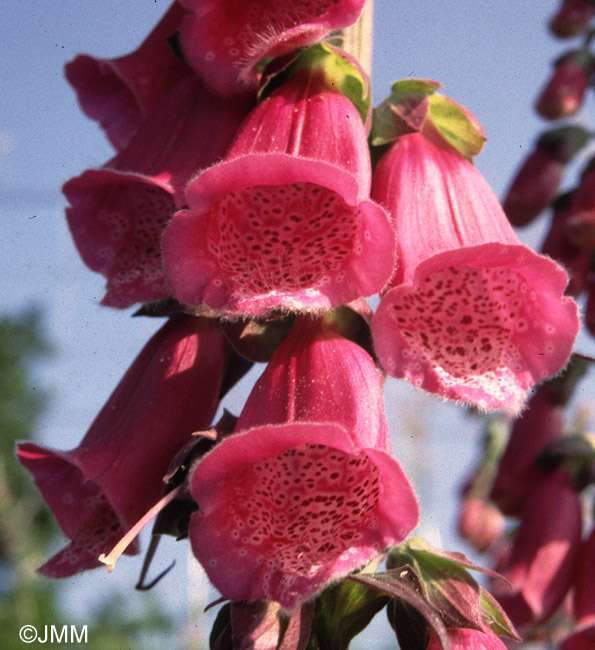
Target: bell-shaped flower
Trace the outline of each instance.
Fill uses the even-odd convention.
[[[585,93],[593,73],[593,55],[587,50],[578,50],[569,53],[560,58],[556,63],[553,75],[541,92],[535,105],[537,112],[543,117],[550,120],[554,120],[573,115],[581,107]]]
[[[245,101],[226,102],[215,96],[192,74],[188,73],[171,87],[139,129],[126,148],[101,168],[89,170],[65,183],[63,191],[70,204],[66,211],[69,226],[78,250],[87,265],[107,278],[107,292],[101,304],[122,308],[138,302],[157,300],[170,294],[162,266],[161,239],[163,231],[177,208],[184,204],[184,188],[189,178],[199,169],[207,166],[223,157],[248,109]]]
[[[76,92],[80,105],[87,116],[99,122],[113,146],[119,151],[127,145],[141,123],[159,103],[161,99],[178,80],[188,72],[188,67],[174,52],[167,40],[179,30],[182,18],[187,12],[175,1],[163,18],[138,49],[127,55],[112,59],[98,59],[88,55],[79,55],[65,66],[66,77]]]
[[[562,38],[571,38],[589,31],[591,21],[595,14],[595,6],[591,0],[562,0],[562,4],[558,11],[550,20],[549,25],[550,32],[555,36]]]
[[[595,647],[595,622],[591,622],[580,626],[568,637],[559,645],[559,650],[593,650]]]
[[[553,614],[562,602],[573,582],[581,540],[582,521],[580,500],[565,470],[560,469],[543,480],[526,500],[521,519],[510,554],[499,571],[510,583],[510,587],[502,581],[495,582],[492,592],[516,626],[521,627],[543,622]]]
[[[356,21],[366,0],[315,0],[311,2],[294,2],[290,0],[180,0],[182,4],[191,14],[183,20],[180,35],[182,48],[186,59],[202,78],[217,92],[223,96],[255,90],[259,77],[257,69],[260,62],[266,59],[287,54],[299,48],[316,43],[326,36],[330,31],[350,25]]]
[[[553,156],[550,151],[542,147],[536,147],[524,161],[514,178],[503,202],[503,208],[511,223],[515,226],[524,226],[531,222],[552,203],[556,196],[563,177],[564,165]]]
[[[507,650],[507,647],[501,639],[487,627],[484,631],[467,628],[449,628],[447,631],[451,650]],[[427,650],[442,650],[442,645],[435,634],[431,633]]]
[[[397,236],[397,269],[375,315],[372,327],[376,351],[387,372],[446,398],[470,402],[484,409],[501,408],[515,412],[521,409],[528,388],[564,368],[580,324],[575,301],[562,295],[569,278],[557,264],[520,244],[490,186],[471,163],[430,130],[400,137],[381,160],[375,170],[372,197],[390,210]]]
[[[163,251],[166,276],[175,298],[186,304],[206,304],[221,311],[257,316],[277,307],[300,310],[331,308],[379,291],[390,278],[394,262],[394,235],[386,211],[369,199],[371,172],[365,129],[355,105],[336,89],[321,70],[302,69],[256,107],[247,118],[224,161],[201,172],[188,183],[186,194],[189,209],[177,212],[164,234]]]
[[[189,439],[192,433],[209,426],[217,408],[220,388],[227,358],[227,345],[218,328],[207,320],[177,315],[172,318],[152,337],[131,366],[93,423],[79,446],[69,451],[60,451],[29,442],[21,442],[18,447],[18,459],[32,474],[37,486],[70,543],[40,568],[40,573],[59,579],[101,565],[97,556],[107,551],[161,498],[164,486],[163,479],[172,458]],[[135,543],[127,552],[139,552]]]
[[[189,524],[193,549],[217,590],[232,600],[275,600],[286,610],[292,610],[334,580],[341,578],[375,557],[385,548],[401,542],[418,522],[418,505],[409,483],[398,462],[393,458],[383,405],[381,379],[372,359],[361,347],[341,337],[327,325],[300,320],[278,349],[253,389],[239,418],[234,434],[224,440],[198,463],[191,478],[191,491],[200,508]]]
[[[533,491],[544,475],[545,470],[538,467],[535,461],[539,455],[549,443],[561,436],[563,432],[563,407],[553,399],[545,383],[537,391],[527,403],[527,407],[518,419],[514,422],[506,448],[500,462],[492,487],[490,496],[504,514],[511,516],[519,515],[526,499]]]

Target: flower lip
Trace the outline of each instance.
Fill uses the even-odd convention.
[[[302,601],[311,597],[331,580],[341,577],[373,558],[384,548],[402,541],[417,522],[418,511],[414,495],[398,463],[386,452],[374,449],[358,449],[345,429],[333,423],[294,422],[254,428],[227,438],[197,465],[191,481],[191,490],[199,505],[199,512],[192,516],[190,531],[194,552],[207,570],[214,584],[226,597],[243,600],[267,598],[279,601],[286,610],[292,610]]]

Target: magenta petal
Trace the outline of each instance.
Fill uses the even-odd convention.
[[[433,256],[418,265],[412,282],[392,288],[382,299],[373,322],[375,349],[388,372],[446,398],[467,401],[486,409],[500,408],[518,412],[522,406],[528,388],[562,369],[568,359],[579,325],[577,307],[573,300],[562,295],[567,279],[563,270],[552,261],[533,252],[526,247],[492,243],[474,247],[463,247]]]
[[[18,450],[19,461],[33,474],[37,486],[65,534],[72,542],[54,556],[37,571],[51,578],[64,578],[85,570],[91,569],[101,566],[98,556],[115,545],[126,531],[97,484],[86,481],[81,471],[68,458],[68,452],[60,452],[42,447],[33,443],[20,443]],[[128,554],[138,554],[138,543],[126,549]]]
[[[292,610],[330,582],[344,576],[374,557],[384,548],[402,541],[417,522],[417,504],[408,482],[396,460],[383,451],[356,447],[345,430],[336,424],[295,423],[251,429],[226,439],[198,464],[191,481],[192,494],[199,504],[199,512],[192,516],[190,534],[194,552],[221,593],[232,600],[276,600],[287,610]]]
[[[188,67],[174,53],[166,39],[177,31],[185,12],[179,4],[174,2],[169,10],[140,47],[133,53],[113,59],[99,59],[86,55],[79,55],[65,66],[66,77],[75,90],[83,110],[90,118],[98,121],[110,141],[117,150],[123,149],[136,132],[141,122],[158,103],[161,98],[178,79],[187,73]]]
[[[17,455],[20,462],[31,472],[38,487],[71,544],[41,569],[48,575],[63,577],[100,564],[91,559],[109,551],[118,539],[160,499],[164,488],[163,479],[172,458],[189,439],[191,433],[208,427],[216,410],[223,373],[227,358],[227,345],[218,328],[209,321],[184,316],[172,318],[151,338],[110,397],[78,447],[69,451],[47,449],[32,443],[20,443]]]
[[[580,548],[582,521],[580,500],[565,470],[559,470],[542,481],[527,499],[524,506],[520,523],[509,558],[500,570],[510,583],[510,588],[503,582],[495,582],[493,592],[517,627],[545,621],[556,611],[571,587],[574,577]]]
[[[489,629],[482,631],[473,629],[461,628],[448,628],[448,636],[451,650],[507,650],[507,647],[500,638]],[[432,634],[426,650],[441,650],[442,647],[436,635]]]
[[[124,308],[136,302],[151,301],[167,296],[170,292],[163,272],[161,254],[161,233],[175,211],[172,189],[167,181],[132,173],[125,173],[107,168],[87,171],[66,183],[62,190],[72,206],[65,211],[72,235],[83,260],[92,270],[102,273],[107,279],[107,292],[101,303],[109,306]]]
[[[180,37],[185,56],[192,67],[220,94],[228,95],[254,89],[258,81],[257,66],[263,59],[288,53],[296,49],[319,41],[331,30],[347,26],[356,21],[364,4],[364,0],[327,0],[298,3],[286,0],[182,0],[182,4],[193,14],[183,19]]]

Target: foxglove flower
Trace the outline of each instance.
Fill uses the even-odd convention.
[[[574,588],[574,612],[576,620],[580,623],[589,623],[595,627],[595,582],[593,578],[595,575],[595,526],[586,538],[582,542],[579,555]]]
[[[577,215],[573,207],[574,201],[573,195],[564,194],[554,202],[554,210],[550,226],[541,248],[542,253],[554,259],[564,267],[569,276],[569,283],[565,293],[576,296],[583,292],[587,286],[592,255],[591,251],[583,249],[574,242],[569,235],[569,225]]]
[[[394,262],[394,235],[386,212],[368,198],[371,173],[366,136],[360,116],[354,105],[327,80],[322,71],[302,69],[263,102],[248,116],[224,161],[198,174],[188,185],[186,193],[189,209],[177,212],[164,234],[163,249],[166,276],[176,299],[188,304],[204,303],[221,311],[256,316],[278,307],[290,309],[316,309],[334,307],[379,291],[390,278]]]
[[[539,95],[535,107],[538,113],[546,119],[554,120],[570,116],[577,112],[583,101],[584,95],[593,73],[593,57],[588,50],[580,50],[568,53],[556,62],[553,75]]]
[[[366,0],[317,0],[305,2],[293,2],[289,0],[180,0],[191,14],[183,20],[180,36],[185,57],[197,72],[218,94],[227,95],[254,90],[258,81],[257,66],[262,60],[283,55],[321,40],[332,30],[348,26],[356,21]]]
[[[161,498],[164,485],[162,480],[174,455],[186,443],[193,432],[207,427],[215,414],[227,353],[223,336],[210,321],[183,316],[172,318],[152,337],[123,378],[77,448],[69,451],[59,451],[28,442],[18,444],[18,459],[32,474],[39,489],[65,534],[72,541],[38,570],[46,576],[60,578],[100,566],[98,555],[110,549],[135,522]],[[138,545],[133,545],[127,552],[138,552]]]
[[[595,14],[595,6],[591,0],[562,0],[562,5],[559,10],[552,18],[549,23],[549,27],[552,34],[560,38],[570,38],[584,33],[589,30],[591,20]]]
[[[516,412],[522,407],[526,391],[534,384],[559,371],[567,362],[579,325],[576,303],[562,294],[569,278],[557,264],[520,244],[490,187],[472,164],[432,132],[427,137],[418,132],[400,137],[378,164],[375,172],[372,196],[392,213],[397,237],[397,270],[378,308],[372,327],[377,354],[388,372],[446,398],[467,401],[485,409],[501,408]]]
[[[581,538],[582,523],[580,500],[565,470],[561,469],[544,479],[526,501],[510,555],[499,571],[510,583],[510,587],[502,582],[495,583],[492,592],[517,628],[545,621],[556,611],[570,588],[574,578]]]
[[[504,514],[511,516],[519,515],[526,499],[534,490],[539,481],[543,479],[545,471],[536,465],[536,459],[549,443],[563,435],[563,407],[554,400],[545,383],[537,391],[529,401],[524,412],[514,423],[491,490],[491,498]]]
[[[223,157],[248,109],[245,101],[226,102],[214,96],[191,74],[186,74],[165,95],[126,147],[102,168],[89,170],[65,183],[63,191],[71,205],[65,212],[76,245],[84,261],[92,270],[102,273],[107,279],[107,292],[101,303],[107,306],[125,308],[137,302],[157,300],[170,294],[162,267],[161,240],[162,232],[177,208],[184,203],[184,186],[196,170],[209,165]]]
[[[189,524],[193,551],[222,595],[233,600],[276,600],[287,610],[292,610],[327,585],[377,556],[384,548],[401,542],[417,523],[418,509],[414,494],[397,461],[391,455],[390,440],[382,402],[382,386],[373,360],[359,347],[319,323],[300,321],[276,352],[248,398],[233,435],[225,439],[199,462],[191,478],[191,491],[200,508]]]
[[[186,13],[179,3],[174,2],[157,26],[137,50],[127,55],[112,59],[97,59],[88,55],[79,55],[65,66],[66,77],[76,92],[81,106],[87,116],[99,122],[113,146],[119,151],[127,145],[141,123],[153,110],[173,85],[188,73],[188,66],[174,52],[166,40],[179,30],[182,18]]]

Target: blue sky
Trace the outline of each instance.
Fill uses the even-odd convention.
[[[2,271],[0,278],[0,311],[13,314],[33,302],[43,309],[49,338],[55,343],[56,355],[39,370],[39,378],[55,396],[40,433],[41,441],[64,449],[76,444],[134,356],[159,324],[149,319],[130,319],[131,309],[123,313],[99,307],[105,280],[85,268],[72,244],[64,219],[60,185],[86,168],[102,165],[113,153],[98,127],[84,117],[63,75],[63,65],[80,52],[107,58],[134,50],[170,4],[164,0],[103,0],[99,2],[22,0],[3,13],[0,30],[3,53],[0,76],[4,96],[0,106],[0,211],[3,226]],[[395,80],[406,77],[435,78],[443,83],[445,93],[477,114],[489,139],[476,164],[501,197],[514,171],[545,124],[532,110],[532,103],[550,71],[550,62],[571,45],[548,36],[544,22],[558,7],[558,0],[522,0],[518,2],[470,2],[466,0],[376,0],[373,83],[375,103],[379,103]],[[395,382],[386,390],[397,452],[402,454],[426,503],[426,529],[440,532],[450,547],[465,547],[447,532],[454,515],[454,494],[472,460],[479,436],[478,426],[457,408]],[[114,578],[95,572],[74,584],[83,604],[93,588],[108,593],[115,580],[131,585],[133,578]],[[421,441],[411,442],[409,433],[417,424],[425,430],[424,462],[419,462]],[[543,225],[521,233],[523,240],[538,245]],[[163,587],[164,598],[175,599],[175,579]],[[241,389],[228,402],[238,412]],[[401,410],[407,402],[409,423],[403,426]],[[580,351],[593,353],[592,342],[584,342]],[[423,474],[435,477],[434,482],[420,481]]]

